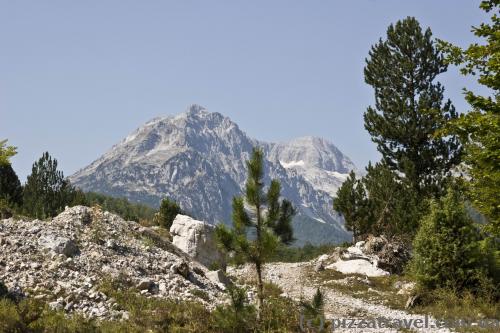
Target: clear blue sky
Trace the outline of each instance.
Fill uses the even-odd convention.
[[[68,175],[91,162],[141,124],[155,116],[181,113],[189,103],[197,103],[230,117],[250,136],[268,141],[282,141],[298,136],[311,135],[324,137],[332,141],[360,167],[380,158],[363,127],[362,113],[373,101],[372,89],[363,80],[364,60],[371,45],[384,35],[389,24],[407,16],[415,16],[425,27],[430,26],[435,36],[463,46],[475,40],[470,31],[471,26],[485,20],[485,15],[478,7],[479,1],[463,0],[367,0],[205,1],[138,1],[116,0],[72,1],[0,0],[0,136],[19,148],[19,153],[12,162],[23,182],[34,160],[47,150],[58,159],[62,170]],[[471,80],[461,77],[454,68],[440,78],[459,111],[468,109],[460,89],[471,85]]]

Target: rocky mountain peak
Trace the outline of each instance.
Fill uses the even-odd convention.
[[[265,154],[266,182],[273,178],[279,179],[282,185],[282,195],[291,200],[299,210],[295,223],[298,244],[306,242],[342,241],[350,238],[350,234],[344,229],[342,220],[332,209],[332,198],[349,171],[354,168],[352,162],[331,143],[324,139],[312,137],[299,138],[286,143],[267,143],[250,138],[230,119],[219,113],[209,111],[200,105],[195,104],[188,107],[185,112],[178,115],[153,119],[139,128],[93,163],[70,177],[71,182],[84,190],[95,191],[117,196],[124,196],[132,200],[156,206],[165,197],[173,198],[187,211],[196,218],[212,223],[230,223],[232,198],[243,193],[247,173],[246,163],[254,146],[263,147]]]
[[[198,104],[193,104],[189,105],[186,111],[186,113],[191,115],[195,115],[203,113],[208,113],[208,112],[205,107],[202,106]]]

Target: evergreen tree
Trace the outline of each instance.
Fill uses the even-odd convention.
[[[469,188],[473,205],[489,219],[488,231],[500,238],[500,197],[499,193],[500,183],[500,72],[500,18],[498,14],[500,7],[500,1],[496,0],[482,1],[480,7],[487,12],[492,12],[491,21],[472,28],[474,35],[485,40],[483,45],[475,43],[464,50],[445,42],[441,42],[441,47],[446,53],[450,62],[462,66],[461,71],[464,75],[477,75],[479,84],[491,89],[492,96],[481,96],[469,90],[465,90],[465,98],[473,109],[452,123],[448,130],[443,135],[458,134],[465,145],[465,161],[467,165],[467,171],[470,176]]]
[[[392,169],[402,174],[409,182],[419,195],[436,194],[444,187],[440,184],[447,175],[450,169],[460,161],[460,144],[455,136],[436,138],[433,133],[445,126],[449,120],[457,118],[457,114],[450,100],[443,103],[444,88],[440,83],[434,81],[437,75],[448,70],[443,57],[435,47],[430,28],[423,32],[416,18],[409,17],[388,27],[386,40],[381,40],[371,48],[364,71],[366,82],[374,88],[375,96],[375,107],[369,107],[364,115],[365,126],[383,157],[384,162]]]
[[[481,234],[469,216],[464,205],[463,199],[458,191],[450,189],[447,195],[439,200],[434,200],[431,205],[430,213],[424,217],[413,244],[413,258],[411,264],[411,270],[417,281],[424,287],[429,289],[442,288],[450,288],[457,291],[478,288],[487,272],[487,256],[483,255],[481,249]]]
[[[353,232],[354,240],[358,240],[369,234],[392,236],[403,236],[413,234],[418,226],[418,222],[423,204],[418,198],[414,190],[383,162],[374,166],[370,163],[366,169],[367,174],[360,179],[356,179],[353,171],[337,192],[337,196],[334,200],[333,208],[343,215],[347,229]]]
[[[10,158],[16,154],[16,147],[6,145],[7,140],[2,140],[0,143],[0,199],[4,202],[9,206],[19,206],[22,202],[22,187],[17,175],[13,169],[10,162]]]
[[[167,229],[170,229],[176,216],[183,213],[179,205],[174,201],[168,198],[164,198],[161,203],[159,210],[154,219],[157,224]]]
[[[2,199],[6,201],[10,206],[20,206],[22,203],[22,187],[17,175],[9,162],[4,164],[0,164],[0,200]]]
[[[258,286],[258,315],[261,311],[264,299],[262,273],[263,266],[277,249],[280,243],[291,243],[293,239],[293,233],[291,225],[291,221],[295,211],[290,202],[286,200],[280,200],[280,183],[276,180],[272,180],[268,190],[264,194],[264,181],[263,154],[262,150],[254,148],[251,159],[247,162],[248,174],[245,197],[233,197],[233,229],[230,230],[222,224],[217,225],[216,234],[219,244],[228,252],[234,254],[237,260],[251,262],[255,268]],[[252,210],[251,216],[245,209],[245,201]]]
[[[311,301],[307,301],[303,300],[299,303],[302,309],[302,324],[306,324],[304,326],[308,328],[313,328],[319,332],[327,332],[329,327],[329,323],[325,320],[324,307],[324,296],[319,287],[317,289]],[[301,326],[301,330],[305,327]]]
[[[32,173],[28,176],[26,184],[24,188],[23,209],[26,214],[39,218],[53,217],[63,210],[65,206],[73,202],[75,191],[67,179],[65,179],[62,171],[57,170],[57,160],[52,158],[46,151],[39,160],[33,164]]]
[[[0,165],[5,165],[10,163],[9,159],[16,154],[16,147],[12,146],[7,146],[7,144],[6,144],[8,140],[0,140]]]
[[[343,215],[345,223],[346,229],[353,232],[354,241],[358,240],[358,238],[370,232],[373,224],[373,216],[370,209],[366,191],[364,186],[360,180],[356,179],[354,172],[352,171],[347,179],[337,191],[333,204],[334,209]]]
[[[361,180],[366,190],[368,197],[368,204],[372,220],[371,225],[371,233],[378,235],[383,234],[390,237],[395,235],[402,236],[413,236],[418,226],[418,222],[425,203],[419,199],[413,187],[408,184],[408,182],[402,179],[383,162],[381,162],[372,167],[371,162],[366,169],[367,173]]]

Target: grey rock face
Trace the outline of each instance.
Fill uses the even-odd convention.
[[[262,142],[249,138],[234,122],[218,113],[210,113],[200,106],[194,105],[180,115],[153,119],[135,131],[94,162],[70,177],[72,183],[84,190],[95,191],[116,196],[125,196],[131,200],[157,206],[162,198],[169,197],[177,201],[183,209],[196,218],[212,224],[221,223],[231,224],[232,197],[243,194],[247,173],[246,164],[254,146],[260,146],[266,154],[265,171],[267,184],[273,177],[281,181],[283,197],[292,201],[298,212],[294,220],[295,234],[298,246],[306,242],[319,243],[350,240],[351,234],[345,230],[342,218],[332,210],[332,197],[350,170],[354,168],[353,163],[332,144],[322,139],[307,137],[280,144]]]

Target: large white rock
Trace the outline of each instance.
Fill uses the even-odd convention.
[[[366,260],[362,259],[356,259],[352,260],[340,260],[324,268],[329,269],[334,269],[344,274],[360,274],[365,275],[369,277],[373,277],[389,275],[389,272],[383,270],[377,267],[373,264]]]
[[[223,256],[216,246],[215,235],[215,227],[207,223],[196,220],[188,216],[179,214],[175,218],[171,227],[170,232],[173,237],[173,244],[180,249],[202,264],[208,267],[216,265],[219,266],[224,265]]]

